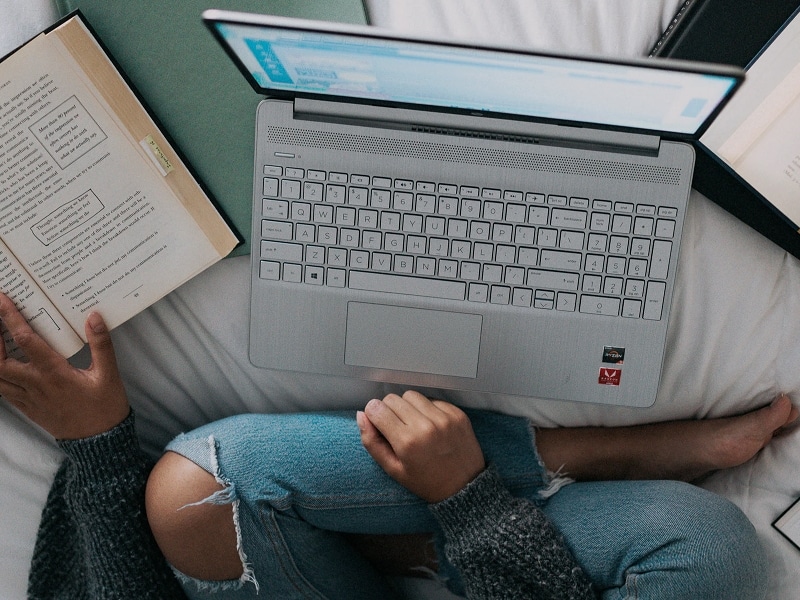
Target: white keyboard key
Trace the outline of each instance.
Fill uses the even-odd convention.
[[[307,203],[293,202],[291,205],[291,216],[293,220],[300,221],[311,221],[311,205]]]
[[[633,232],[637,235],[643,235],[648,236],[652,235],[654,226],[654,220],[649,217],[636,217],[634,223],[634,227]]]
[[[280,280],[280,263],[275,261],[261,260],[260,263],[259,277],[262,279],[273,280]]]
[[[632,217],[629,215],[614,215],[612,221],[612,225],[611,229],[612,233],[624,234],[628,234],[631,232],[632,222]]]
[[[434,277],[436,274],[436,260],[429,257],[417,257],[416,263],[415,274],[426,277]]]
[[[528,214],[528,223],[535,225],[546,225],[548,222],[549,209],[543,206],[530,206]]]
[[[303,188],[303,199],[314,202],[318,202],[323,200],[323,185],[320,183],[309,182],[305,182]]]
[[[580,250],[583,248],[584,240],[584,233],[579,231],[572,231],[566,230],[561,232],[559,247],[565,249],[576,250]]]
[[[463,300],[466,295],[466,286],[464,282],[446,280],[442,281],[433,279],[359,271],[350,271],[350,288],[368,291],[382,292],[458,300]]]
[[[293,228],[292,223],[283,221],[275,221],[265,219],[261,221],[261,237],[273,240],[292,240],[293,236]]]
[[[299,199],[301,191],[301,181],[289,180],[283,179],[285,180],[281,180],[281,197],[289,199]]]
[[[599,296],[583,295],[580,301],[580,313],[608,316],[619,316],[621,302],[619,298],[611,298]]]
[[[332,224],[334,211],[332,206],[320,204],[316,204],[313,208],[313,222],[318,223]]]
[[[274,178],[265,177],[263,180],[263,196],[276,197],[278,194],[279,180]]]
[[[348,188],[347,200],[348,204],[356,206],[367,206],[368,202],[368,188],[352,187]]]
[[[653,246],[650,270],[650,277],[658,279],[666,279],[668,271],[672,246],[672,241],[657,240],[653,242]]]
[[[306,283],[313,285],[323,285],[324,271],[322,267],[310,265],[305,266],[305,275],[304,279]]]
[[[344,204],[346,197],[346,187],[339,185],[328,184],[326,188],[326,201],[330,203],[337,204]]]
[[[533,294],[532,290],[523,288],[514,288],[512,298],[512,305],[520,307],[531,307],[532,305]]]
[[[554,269],[576,271],[580,270],[582,257],[581,253],[546,249],[541,251],[541,257],[540,266]]]
[[[623,303],[621,315],[627,318],[639,318],[641,314],[641,301],[632,299],[624,299]]]
[[[340,232],[340,236],[339,243],[344,246],[353,248],[359,246],[360,235],[360,231],[356,229],[346,229],[342,228]]]
[[[306,262],[314,264],[325,264],[325,248],[321,246],[310,245],[306,247]]]
[[[660,320],[662,315],[664,298],[666,286],[665,282],[655,281],[648,282],[646,295],[644,301],[644,308],[642,318],[649,320]]]
[[[319,226],[317,234],[317,242],[328,245],[336,244],[338,237],[338,229],[335,227],[323,226]]]
[[[492,221],[501,220],[503,217],[503,212],[504,204],[496,202],[490,202],[488,201],[484,203],[483,214],[483,218]]]
[[[575,273],[555,271],[549,271],[534,269],[528,269],[527,281],[526,285],[536,288],[541,288],[559,290],[578,290],[579,275]]]
[[[327,261],[329,265],[341,266],[343,267],[347,265],[347,250],[340,248],[329,248],[328,251],[328,261]]]
[[[538,259],[538,250],[534,248],[520,248],[518,254],[518,263],[522,265],[529,266],[536,266]]]
[[[449,279],[453,279],[457,278],[458,274],[458,262],[456,261],[443,259],[439,261],[438,270],[438,276]]]
[[[484,284],[476,283],[470,283],[469,288],[469,293],[468,300],[472,302],[480,302],[484,303],[488,301],[488,285]]]
[[[610,215],[606,213],[592,213],[590,224],[590,230],[595,231],[608,232],[610,228]]]
[[[584,211],[553,208],[552,212],[550,224],[556,227],[562,227],[576,229],[585,229],[587,220],[587,213]]]
[[[557,295],[556,306],[556,310],[568,312],[575,312],[577,301],[577,294],[564,292],[559,292]]]
[[[637,257],[648,257],[650,254],[651,243],[649,239],[634,238],[631,245],[630,254]]]
[[[655,234],[657,237],[670,238],[674,237],[675,227],[675,221],[667,220],[663,219],[659,219],[656,223],[656,229]]]
[[[511,297],[511,288],[504,286],[498,286],[496,285],[491,287],[490,298],[490,303],[494,304],[507,305],[509,304]]]
[[[372,269],[378,271],[391,271],[392,258],[391,254],[376,252],[372,254]]]
[[[284,263],[282,271],[282,280],[287,282],[298,283],[302,282],[302,266],[298,264],[288,263]]]
[[[326,274],[326,282],[328,286],[341,288],[345,287],[346,283],[346,271],[341,269],[333,268],[328,268]]]
[[[475,281],[480,279],[481,266],[479,263],[469,262],[462,262],[460,275],[462,279],[470,280]]]
[[[262,216],[269,217],[275,219],[284,219],[288,218],[289,208],[289,202],[281,200],[265,199],[262,202]]]

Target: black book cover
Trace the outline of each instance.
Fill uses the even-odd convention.
[[[651,51],[651,56],[706,62],[729,64],[745,68],[753,61],[792,15],[800,8],[800,0],[685,0],[661,37]],[[693,186],[701,193],[795,256],[800,258],[800,236],[797,224],[792,224],[751,187],[701,145],[696,144],[697,154]]]

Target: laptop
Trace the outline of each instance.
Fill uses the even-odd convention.
[[[214,10],[204,12],[203,20],[262,99],[256,115],[249,354],[253,365],[266,368],[360,378],[422,387],[465,390],[556,400],[644,407],[654,404],[661,372],[682,233],[695,157],[689,141],[699,136],[744,78],[741,69],[653,60],[621,61],[551,55],[501,47],[481,47],[406,36],[373,28]]]

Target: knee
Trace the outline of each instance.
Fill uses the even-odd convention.
[[[698,488],[692,488],[685,499],[694,508],[685,512],[684,535],[687,542],[691,559],[701,584],[721,595],[707,597],[724,597],[731,600],[764,598],[768,583],[768,565],[765,553],[754,527],[744,513],[734,504],[725,498]]]
[[[195,504],[208,498],[223,488],[212,475],[181,455],[168,451],[158,462],[149,477],[146,489],[146,509],[148,522],[157,543],[168,562],[179,571],[193,578],[218,581],[240,578],[243,570],[237,547],[237,538],[232,506],[207,503]]]

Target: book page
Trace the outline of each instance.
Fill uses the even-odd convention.
[[[17,307],[26,318],[33,329],[40,335],[57,351],[65,356],[72,356],[84,346],[83,342],[34,282],[30,280],[27,273],[4,245],[0,241],[0,289],[15,300]],[[9,355],[20,358],[21,354],[4,326],[0,324],[4,341]]]
[[[99,310],[111,328],[122,323],[221,257],[165,181],[176,171],[167,156],[159,156],[158,132],[134,141],[89,81],[78,73],[78,67],[58,38],[52,35],[37,37],[0,64],[0,215],[0,238],[56,306],[73,329],[83,338],[83,323],[90,310]]]
[[[749,69],[745,83],[737,94],[716,119],[701,141],[794,223],[800,226],[800,59],[800,17],[795,17]]]

